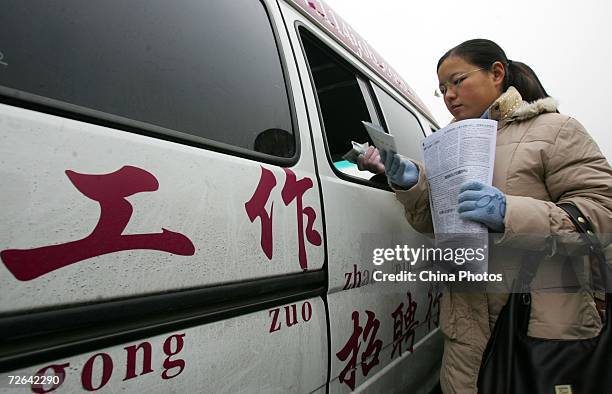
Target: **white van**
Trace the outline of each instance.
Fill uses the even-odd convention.
[[[361,248],[368,233],[389,239],[398,234],[415,234],[403,216],[403,209],[386,184],[341,158],[354,142],[370,141],[360,121],[372,121],[397,136],[404,149],[418,158],[420,141],[438,127],[431,115],[408,86],[340,17],[319,0],[154,0],[56,1],[5,0],[0,7],[0,166],[2,186],[0,190],[0,391],[19,389],[29,392],[138,392],[263,393],[430,392],[437,385],[443,342],[438,329],[440,290],[417,283],[385,284],[372,280],[373,265]],[[378,268],[391,273],[401,268],[388,263]]]

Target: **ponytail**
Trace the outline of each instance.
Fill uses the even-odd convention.
[[[507,75],[507,85],[503,87],[505,91],[510,86],[514,86],[519,92],[524,101],[532,102],[549,96],[533,70],[527,65],[521,62],[513,61],[509,61],[506,73]]]
[[[505,69],[506,74],[503,86],[503,92],[509,87],[513,86],[517,89],[523,99],[528,102],[532,102],[549,96],[535,73],[530,67],[523,63],[509,60],[501,47],[491,40],[483,39],[474,39],[463,42],[445,53],[439,60],[436,68],[439,69],[443,61],[447,58],[453,56],[457,56],[478,67],[489,70],[494,62],[498,61],[502,63]]]

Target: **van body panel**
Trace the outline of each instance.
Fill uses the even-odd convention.
[[[9,376],[58,376],[62,378],[61,383],[57,385],[57,392],[80,392],[96,390],[103,392],[196,392],[219,393],[254,392],[284,393],[289,392],[309,393],[325,385],[326,372],[316,361],[326,359],[327,349],[326,326],[326,314],[321,298],[311,298],[289,305],[281,305],[272,309],[248,314],[235,318],[146,338],[14,371],[0,375],[0,382],[8,382]],[[54,384],[31,387],[38,390],[50,390]],[[286,349],[300,349],[300,353],[288,353]]]
[[[375,375],[372,379],[368,379],[363,385],[359,387],[359,392],[368,393],[401,393],[430,394],[432,390],[438,383],[438,375],[437,371],[440,360],[435,364],[421,362],[422,358],[429,359],[434,355],[440,358],[443,351],[443,338],[440,330],[433,331],[415,345],[415,349],[412,357],[405,357],[397,358],[378,374]],[[400,374],[386,373],[390,370],[398,370],[404,372]]]
[[[4,186],[0,191],[0,289],[0,326],[7,334],[0,344],[0,388],[12,375],[61,377],[57,392],[85,391],[342,393],[351,392],[426,392],[435,385],[441,354],[441,336],[438,326],[440,288],[419,283],[377,283],[373,272],[391,274],[410,267],[395,263],[373,264],[372,248],[392,247],[401,242],[418,248],[423,238],[405,221],[403,210],[386,184],[375,184],[367,173],[350,166],[341,170],[331,144],[299,28],[304,28],[339,62],[355,72],[371,114],[387,131],[393,123],[382,101],[389,98],[416,119],[417,132],[400,137],[402,144],[413,149],[436,122],[414,92],[374,50],[322,1],[288,0],[242,1],[248,13],[220,12],[231,4],[219,0],[208,4],[218,17],[213,24],[219,33],[202,35],[202,47],[216,49],[211,57],[232,55],[226,68],[199,55],[192,80],[170,82],[186,73],[169,67],[177,59],[164,51],[164,39],[194,52],[181,20],[210,15],[185,12],[202,4],[188,0],[160,22],[179,21],[170,29],[152,30],[153,47],[143,46],[137,29],[127,22],[125,40],[134,40],[139,55],[111,63],[113,73],[96,75],[110,78],[132,64],[159,50],[161,63],[126,80],[125,90],[97,95],[95,88],[86,95],[90,99],[117,95],[119,112],[21,90],[0,78],[0,172]],[[148,104],[137,84],[150,77],[161,77],[167,90],[193,93],[192,86],[202,87],[202,120],[195,116],[192,130],[171,126],[184,115],[179,104],[162,95],[170,110],[159,123],[128,116],[127,106]],[[99,21],[76,1],[59,10],[52,2],[44,6],[62,15],[51,34],[73,25],[59,22],[84,11],[79,23]],[[257,114],[259,107],[286,128],[240,129],[235,140],[224,138]],[[155,8],[168,6],[163,1],[139,2],[142,26],[156,18]],[[264,71],[261,93],[250,95],[242,77]],[[242,47],[263,48],[274,67],[262,67],[263,61]],[[0,47],[3,59],[15,72],[15,45],[9,53]],[[125,3],[111,1],[97,6],[109,12]],[[70,76],[59,62],[47,70]],[[104,32],[104,26],[97,26],[82,39]],[[55,387],[23,386],[40,393]],[[197,88],[191,115],[199,113]],[[126,9],[114,23],[130,21]],[[222,78],[196,79],[207,71]],[[229,72],[242,63],[248,72]],[[233,33],[224,34],[223,26],[233,25]],[[99,50],[115,47],[104,41]],[[65,93],[84,85],[75,82]],[[137,100],[124,99],[133,92]],[[266,94],[278,95],[266,102]]]
[[[372,380],[382,379],[391,383],[386,388],[392,392],[406,389],[407,385],[417,386],[416,382],[420,382],[427,376],[421,376],[416,380],[406,379],[406,375],[412,376],[411,370],[426,371],[430,375],[436,375],[441,357],[439,350],[442,340],[441,334],[437,328],[437,307],[433,302],[439,289],[416,283],[375,283],[327,295],[331,319],[332,360],[330,392],[344,393],[350,392],[352,384],[356,390],[360,390]],[[367,349],[376,349],[379,345],[378,353],[370,354]],[[356,363],[351,366],[351,357],[356,356]],[[345,357],[347,348],[352,350],[348,358]],[[357,332],[361,334],[356,342],[354,337]],[[425,387],[431,389],[435,383]],[[409,334],[407,328],[414,333]]]
[[[0,105],[3,167],[3,175],[11,184],[0,193],[5,207],[0,214],[11,229],[0,234],[4,275],[0,279],[4,295],[1,305],[1,313],[95,301],[254,279],[321,268],[324,260],[320,199],[315,173],[300,170],[300,164],[308,159],[309,146],[304,148],[301,162],[290,170],[245,159],[4,105]],[[303,238],[304,258],[300,263],[298,221],[306,216],[297,214],[297,199],[282,198],[282,190],[291,180],[290,171],[295,181],[308,179],[310,187],[300,196],[302,209],[309,207],[313,210],[312,233],[319,234],[318,246]],[[257,215],[251,223],[246,205],[265,182],[271,187],[265,208],[273,214],[271,249],[262,248],[262,226]],[[121,237],[148,234],[144,240],[124,245]],[[97,192],[87,183],[88,177],[97,182],[108,182]],[[128,222],[105,227],[106,217]],[[122,182],[131,182],[135,186],[122,194]],[[55,257],[60,262],[54,265],[49,256]],[[108,192],[103,199],[94,193]],[[96,256],[83,255],[85,249]]]
[[[413,363],[430,374],[422,389],[431,389],[435,383],[440,354],[429,350],[439,348],[441,337],[437,330],[439,307],[440,288],[420,282],[408,283],[377,282],[373,280],[373,272],[394,273],[410,268],[389,262],[377,266],[372,263],[372,247],[393,247],[398,244],[406,244],[416,248],[421,247],[424,236],[413,230],[404,217],[403,208],[390,191],[341,178],[327,154],[316,154],[326,216],[327,248],[327,267],[329,275],[328,303],[330,320],[331,355],[330,392],[349,392],[362,389],[361,384],[379,379],[400,382],[406,372],[401,366]],[[384,84],[340,45],[326,36],[316,25],[292,8],[280,4],[296,54],[310,118],[315,152],[328,152],[319,104],[315,98],[317,90],[313,85],[299,34],[299,26],[303,26],[325,45],[361,72],[379,83]],[[408,325],[413,333],[407,337]],[[396,385],[396,391],[405,386]],[[417,152],[419,140],[415,140],[416,148]],[[385,389],[392,388],[385,382]]]

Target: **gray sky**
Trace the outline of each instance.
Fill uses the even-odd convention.
[[[438,81],[435,70],[438,59],[449,49],[466,40],[474,38],[488,38],[498,43],[505,51],[509,59],[524,62],[534,69],[548,93],[559,101],[560,111],[577,119],[586,127],[610,162],[612,162],[612,133],[610,127],[612,116],[607,113],[612,90],[612,3],[604,0],[550,0],[476,1],[466,2],[429,0],[425,1],[379,0],[326,0],[327,4],[352,26],[411,86],[433,113],[441,126],[446,125],[451,118],[441,99],[433,96]]]

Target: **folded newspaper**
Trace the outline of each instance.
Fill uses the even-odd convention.
[[[422,141],[422,147],[427,180],[430,192],[430,198],[431,210],[435,234],[463,234],[486,233],[487,228],[476,222],[461,219],[457,210],[459,189],[462,182],[475,180],[490,185],[492,184],[496,142],[497,122],[492,120],[484,119],[470,119],[456,122],[434,133]]]

